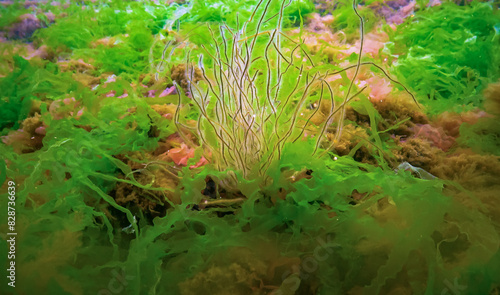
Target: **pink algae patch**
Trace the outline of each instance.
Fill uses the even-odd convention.
[[[173,161],[176,165],[183,166],[187,166],[188,160],[195,157],[195,148],[189,148],[186,144],[182,143],[180,147],[171,149],[164,154],[160,155],[160,157],[169,159]],[[201,157],[201,158],[195,165],[191,165],[190,168],[192,169],[200,167],[208,163],[205,157]]]

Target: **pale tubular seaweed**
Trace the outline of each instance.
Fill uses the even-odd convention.
[[[335,123],[337,131],[330,147],[317,156],[325,156],[342,134],[346,105],[363,91],[366,87],[356,91],[353,84],[362,65],[372,65],[378,68],[393,82],[400,83],[391,78],[378,66],[370,62],[361,62],[363,47],[361,45],[356,64],[342,69],[328,64],[317,67],[303,47],[303,42],[296,42],[281,31],[284,11],[291,2],[282,1],[279,14],[267,18],[268,8],[274,2],[261,0],[248,20],[240,25],[237,21],[237,29],[230,28],[227,24],[219,27],[217,32],[208,26],[213,41],[209,46],[201,45],[203,52],[198,55],[197,68],[203,72],[204,83],[196,84],[194,78],[195,66],[191,61],[191,50],[187,54],[186,61],[188,68],[186,75],[188,82],[188,91],[201,114],[196,127],[196,131],[203,146],[212,153],[212,161],[219,170],[231,167],[243,172],[244,177],[263,175],[273,160],[280,158],[284,145],[289,142],[295,142],[311,127],[309,123],[321,105],[304,121],[298,117],[305,104],[314,97],[320,102],[330,100],[330,109],[324,121],[317,127],[316,145],[311,154],[315,155],[325,139],[327,127]],[[343,98],[334,98],[334,91],[325,78],[345,71],[354,68],[355,73]],[[190,128],[180,122],[181,92],[179,88],[179,103],[175,118],[175,122],[181,134],[180,126]],[[361,44],[363,44],[363,20],[356,10],[355,2],[353,2],[353,9],[360,21]],[[282,43],[287,41],[293,48],[287,54],[282,48]],[[270,27],[274,25],[274,29],[262,30],[264,26]],[[209,63],[205,62],[205,55],[211,59]],[[251,24],[256,27],[252,32],[249,28]],[[171,44],[165,45],[164,54]],[[208,63],[213,65],[213,70],[209,70]]]
[[[324,76],[316,73],[312,76],[304,65],[297,66],[293,60],[308,57],[306,52],[298,58],[294,55],[302,50],[301,43],[297,43],[287,59],[281,49],[281,39],[284,35],[281,31],[283,11],[291,2],[282,1],[279,14],[265,20],[268,9],[272,1],[265,2],[261,0],[258,4],[250,19],[243,23],[241,28],[233,29],[226,25],[218,27],[222,42],[220,46],[213,30],[209,27],[215,51],[202,45],[205,52],[212,60],[215,70],[210,73],[204,65],[203,53],[199,55],[198,65],[209,88],[195,84],[193,80],[194,66],[190,63],[189,52],[187,59],[188,66],[187,77],[189,82],[189,90],[204,120],[198,120],[197,131],[203,144],[211,151],[214,163],[221,171],[226,167],[233,167],[243,172],[244,177],[248,176],[254,166],[259,168],[258,174],[262,174],[274,158],[279,158],[284,144],[297,136],[295,128],[300,110],[314,86],[322,85],[324,89]],[[278,17],[275,29],[262,32],[261,28],[264,22],[268,22],[274,17]],[[258,20],[254,35],[248,36],[247,27],[256,18]],[[267,43],[263,49],[256,41],[261,35]],[[335,103],[332,90],[330,96],[332,103],[332,114]],[[296,106],[291,106],[292,100],[296,100]],[[263,11],[259,12],[260,6],[264,6]],[[263,55],[255,55],[263,50]],[[309,58],[310,66],[315,66]]]

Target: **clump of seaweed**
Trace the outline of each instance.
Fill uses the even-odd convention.
[[[474,106],[479,107],[482,102],[480,94],[487,84],[497,79],[500,73],[497,65],[500,59],[499,51],[495,43],[498,38],[498,24],[500,17],[498,10],[494,8],[492,3],[487,3],[474,2],[461,6],[446,1],[441,5],[418,11],[414,16],[392,33],[394,42],[386,46],[394,57],[400,56],[394,64],[394,72],[400,80],[416,92],[420,102],[429,106],[428,112],[436,114],[449,109],[450,104],[454,105],[454,111],[460,111]]]
[[[362,65],[375,65],[371,62],[361,63],[361,56],[363,48],[361,44],[356,64],[343,68],[328,64],[316,65],[304,47],[304,43],[295,41],[282,31],[284,13],[291,1],[282,1],[279,14],[269,17],[269,8],[274,1],[262,1],[257,5],[252,15],[245,21],[233,28],[226,25],[208,28],[212,40],[210,45],[201,44],[199,51],[188,50],[186,59],[188,90],[201,117],[198,121],[195,130],[201,144],[211,153],[211,161],[217,169],[222,171],[228,168],[243,172],[243,177],[264,175],[274,159],[279,159],[286,144],[295,142],[305,136],[314,134],[316,142],[310,156],[324,156],[340,139],[342,132],[347,104],[363,91],[366,87],[358,89],[354,82]],[[335,95],[335,91],[326,78],[348,70],[355,70],[354,75],[346,81],[348,85],[342,95]],[[175,119],[176,126],[192,128],[181,122],[182,98],[179,93],[178,109]],[[325,148],[322,144],[331,125],[336,128],[333,138]],[[302,116],[305,106],[316,101],[317,107],[306,117]],[[360,21],[361,35],[363,37],[363,21],[353,1],[353,9]],[[196,72],[201,71],[204,81],[197,83]],[[317,112],[323,112],[323,119],[319,123],[315,120]],[[192,59],[194,54],[197,58],[196,67]],[[281,44],[286,44],[290,49],[284,49]],[[325,151],[318,153],[321,146]]]
[[[294,42],[282,32],[283,11],[291,2],[282,1],[279,14],[265,20],[271,2],[260,1],[251,17],[238,28],[234,29],[226,25],[218,27],[220,43],[213,29],[209,28],[213,42],[211,47],[200,45],[205,52],[198,55],[198,67],[203,74],[205,85],[195,84],[195,67],[187,56],[187,66],[188,88],[201,115],[197,125],[197,132],[203,145],[211,151],[212,161],[220,171],[230,167],[242,172],[245,178],[251,174],[262,175],[267,170],[272,160],[279,159],[285,144],[300,139],[309,124],[310,118],[303,122],[299,122],[300,111],[313,93],[322,88],[317,95],[320,102],[328,97],[331,103],[327,118],[319,127],[320,132],[313,154],[317,152],[327,126],[335,120],[341,131],[345,104],[354,97],[349,91],[341,103],[335,102],[333,91],[324,80],[333,67],[322,74],[314,68],[314,63],[302,48],[303,43],[294,43],[294,48],[287,53],[282,48],[283,39]],[[205,65],[204,56],[208,56],[216,69],[211,72]],[[274,19],[275,28],[262,32],[263,25]],[[247,30],[254,18],[258,21],[253,35]],[[179,125],[179,111],[174,121]],[[309,60],[307,65],[302,64],[303,59]]]

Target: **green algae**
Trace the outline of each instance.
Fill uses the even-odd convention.
[[[48,28],[37,31],[34,39],[55,48],[61,47],[67,49],[76,49],[88,47],[91,42],[104,37],[124,34],[131,29],[130,24],[142,21],[147,21],[147,24],[140,28],[136,27],[132,30],[137,33],[145,29],[152,34],[158,33],[162,28],[164,24],[175,8],[152,3],[144,4],[119,0],[114,0],[104,4],[89,4],[82,7],[76,6],[72,6],[65,12],[70,16],[58,20]]]
[[[82,85],[73,80],[69,74],[61,73],[56,65],[52,63],[46,63],[41,67],[33,66],[31,63],[19,56],[14,56],[14,70],[7,76],[0,81],[0,97],[2,100],[2,108],[0,111],[0,128],[17,129],[20,122],[26,118],[31,110],[33,101],[40,101],[42,97],[47,100],[55,100],[82,88]]]
[[[248,294],[253,291],[264,293],[270,289],[260,289],[263,284],[288,294],[345,294],[354,290],[362,290],[367,294],[385,294],[405,288],[416,294],[443,294],[455,282],[466,289],[465,294],[486,294],[498,283],[499,242],[498,226],[487,217],[485,208],[471,209],[462,203],[478,203],[471,195],[461,202],[449,191],[460,190],[454,183],[438,179],[418,179],[409,171],[390,169],[390,128],[380,131],[377,127],[382,118],[367,98],[362,95],[351,105],[356,111],[370,118],[369,138],[358,145],[368,144],[379,165],[355,162],[350,156],[341,157],[327,152],[323,158],[311,157],[315,141],[298,141],[284,145],[281,157],[273,159],[264,175],[247,178],[237,169],[230,167],[222,171],[211,165],[190,169],[203,155],[201,148],[179,172],[180,182],[176,188],[159,188],[139,182],[134,178],[136,171],[117,157],[131,152],[130,160],[141,162],[133,153],[146,154],[157,148],[160,140],[175,133],[174,122],[163,119],[149,104],[177,102],[177,97],[144,99],[143,93],[129,84],[148,69],[147,48],[153,44],[153,34],[158,34],[169,14],[168,9],[163,10],[153,19],[142,6],[117,0],[116,7],[103,6],[98,15],[90,10],[72,19],[65,19],[36,36],[50,47],[62,47],[80,57],[94,58],[97,73],[114,72],[117,81],[91,89],[85,88],[50,62],[39,64],[16,57],[14,71],[1,79],[1,127],[4,135],[18,128],[29,113],[33,101],[41,101],[41,119],[47,126],[42,149],[20,155],[7,145],[0,145],[0,183],[13,179],[17,184],[18,256],[18,293],[69,294],[106,293],[117,272],[124,281],[127,294],[196,294],[200,289],[219,294]],[[181,203],[170,202],[165,216],[152,219],[132,206],[119,206],[114,199],[113,190],[118,182],[125,182],[147,190],[170,190],[180,197]],[[75,97],[75,103],[60,107],[60,112],[83,110],[81,114],[57,118],[47,108],[52,102],[69,96]],[[227,206],[203,193],[207,186],[208,177],[225,189]],[[462,126],[461,133],[469,146],[482,137],[483,124],[472,127]],[[115,35],[124,39],[113,47],[88,48],[90,42],[102,37]],[[200,115],[196,108],[189,107],[189,97],[181,96],[184,118],[197,120]],[[493,153],[497,142],[492,134],[482,150]],[[88,21],[87,16],[99,16],[98,24]],[[446,105],[455,105],[455,101],[443,95]],[[160,130],[158,138],[151,135],[152,126]],[[326,255],[315,259],[319,245]],[[1,238],[0,247],[5,252],[8,244]],[[231,21],[217,14],[215,21]],[[66,31],[62,24],[77,26]],[[2,197],[0,202],[5,208],[7,199]],[[317,92],[308,102],[312,103],[318,96]],[[3,254],[0,263],[8,262]],[[128,6],[134,13],[125,12]],[[106,97],[113,90],[114,96]]]
[[[429,106],[428,111],[432,113],[438,113],[448,109],[450,105],[457,111],[469,106],[481,107],[482,101],[480,93],[488,83],[496,81],[500,74],[497,65],[500,58],[497,47],[500,21],[500,15],[491,3],[473,2],[464,6],[458,6],[452,3],[444,3],[440,6],[432,7],[417,12],[393,33],[394,42],[390,50],[393,55],[405,54],[394,63],[394,73],[417,93],[420,102]]]

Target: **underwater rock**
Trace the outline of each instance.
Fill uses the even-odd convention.
[[[331,25],[333,22],[333,16],[331,15],[320,16],[320,14],[316,13],[314,13],[309,16],[308,20],[307,29],[312,32],[319,34],[330,33],[332,33]]]
[[[396,0],[392,1],[388,1],[378,2],[369,6],[376,11],[376,13],[384,18],[388,24],[399,24],[403,23],[405,18],[406,18],[412,14],[415,7],[415,2],[410,0]]]
[[[46,26],[45,23],[40,20],[36,15],[30,14],[24,14],[19,16],[16,22],[13,23],[8,30],[7,36],[11,39],[26,39],[31,37],[36,30]],[[45,17],[49,23],[53,22],[55,18],[54,14],[49,12],[44,14]]]
[[[11,39],[21,39],[28,38],[38,29],[42,27],[41,22],[35,15],[30,14],[26,14],[20,16],[18,20],[13,24],[11,26],[8,32],[8,37]]]

